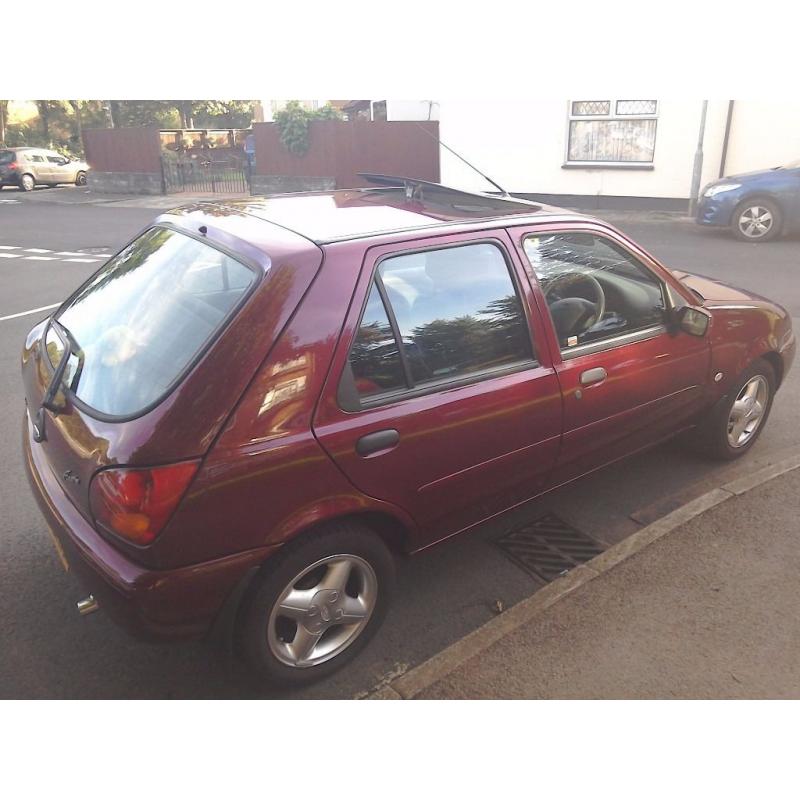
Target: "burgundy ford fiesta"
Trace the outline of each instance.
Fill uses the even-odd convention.
[[[746,454],[764,427],[776,391],[794,359],[795,339],[787,313],[775,303],[712,280],[670,270],[602,221],[541,205],[398,178],[391,186],[192,205],[161,216],[28,334],[21,360],[26,399],[23,440],[30,483],[65,563],[75,570],[101,608],[134,633],[157,638],[201,637],[229,610],[241,651],[260,673],[275,683],[302,684],[327,675],[353,658],[380,626],[392,594],[394,554],[415,552],[602,466],[693,427],[708,454],[727,459]]]

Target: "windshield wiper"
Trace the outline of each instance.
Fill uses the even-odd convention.
[[[75,387],[82,371],[84,360],[84,353],[68,329],[55,319],[51,319],[51,324],[64,345],[64,350],[46,390],[33,424],[34,441],[41,442],[46,439],[45,424],[45,408],[55,414],[63,410],[63,406],[56,404],[55,399],[62,384],[64,374],[70,359],[74,353],[79,360],[78,367],[71,383],[71,388]]]

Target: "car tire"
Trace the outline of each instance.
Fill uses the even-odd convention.
[[[86,172],[78,172],[76,176],[75,183],[76,186],[86,186],[87,182]]]
[[[759,243],[773,240],[780,234],[783,221],[781,209],[774,201],[761,198],[754,198],[739,203],[732,216],[731,227],[734,234],[739,240],[754,243]]]
[[[361,522],[349,520],[328,525],[285,546],[260,569],[243,600],[237,628],[238,646],[245,659],[257,674],[273,686],[298,687],[323,679],[347,664],[364,648],[380,626],[389,606],[395,583],[395,570],[393,556],[377,533]],[[353,618],[353,623],[336,622],[344,617]]]
[[[19,182],[19,190],[26,192],[32,191],[35,187],[35,178],[31,175],[26,173],[21,176]]]
[[[739,377],[730,392],[719,401],[699,427],[699,438],[695,441],[701,452],[717,460],[733,460],[742,456],[752,448],[763,430],[769,417],[776,388],[776,378],[774,368],[767,360],[761,358],[754,361]],[[755,411],[757,403],[761,411]],[[746,423],[744,418],[750,415]],[[739,410],[734,410],[738,403]]]

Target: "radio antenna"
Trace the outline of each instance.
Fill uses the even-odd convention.
[[[496,182],[490,178],[462,156],[446,144],[437,136],[432,133],[417,121],[414,122],[428,135],[435,139],[439,144],[454,155],[488,182],[498,189],[502,195],[507,197],[511,194],[504,189]]]

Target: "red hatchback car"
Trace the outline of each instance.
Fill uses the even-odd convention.
[[[545,206],[400,179],[390,186],[193,205],[164,214],[29,333],[21,359],[26,398],[24,446],[31,484],[63,558],[80,574],[99,605],[136,633],[165,638],[201,636],[229,609],[243,654],[272,681],[300,684],[325,676],[350,660],[379,628],[393,591],[393,554],[419,551],[593,470],[693,427],[709,452],[726,460],[746,453],[764,427],[773,398],[793,360],[796,345],[788,314],[775,303],[709,279],[669,270],[615,229],[597,220]]]

